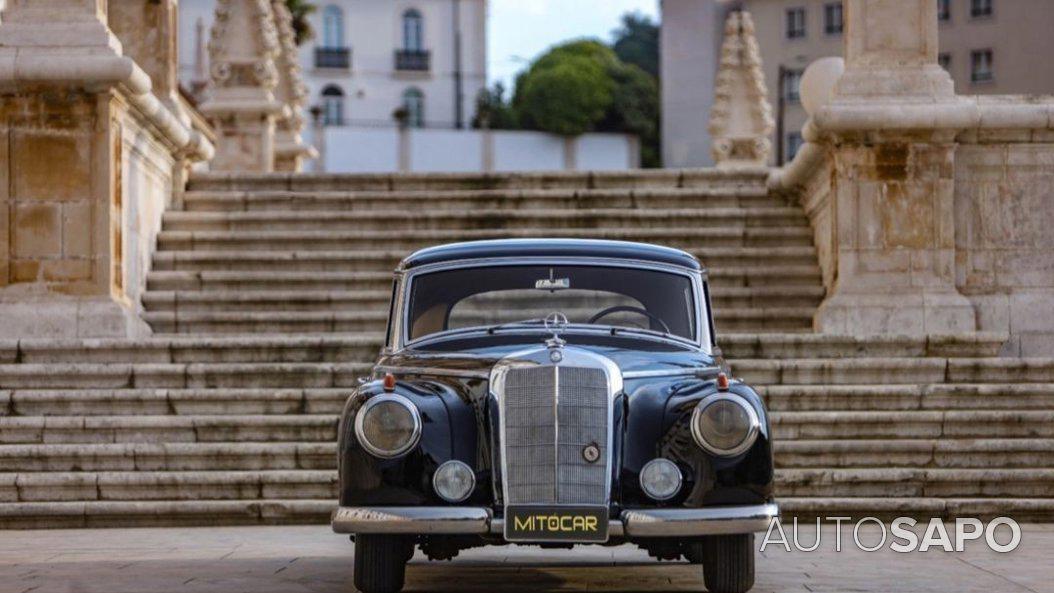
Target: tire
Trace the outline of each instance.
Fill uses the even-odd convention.
[[[413,552],[413,542],[403,537],[380,535],[357,535],[355,539],[354,558],[354,584],[361,593],[398,593],[404,587],[406,564]]]
[[[707,536],[703,540],[703,556],[702,561],[705,586],[710,593],[745,593],[754,586],[755,575],[754,534],[737,534],[733,535]]]

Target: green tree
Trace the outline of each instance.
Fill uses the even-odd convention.
[[[481,89],[476,99],[476,113],[472,123],[474,128],[504,129],[516,129],[518,126],[515,115],[510,105],[506,102],[504,85],[500,82],[496,82],[493,87]]]
[[[614,39],[613,48],[619,59],[626,63],[635,65],[654,77],[658,78],[659,74],[660,51],[659,40],[659,26],[649,17],[638,12],[625,13],[622,17],[621,26],[613,32]]]
[[[578,135],[592,130],[604,117],[613,101],[614,83],[603,65],[586,55],[577,55],[572,52],[559,52],[555,55],[548,55],[537,61],[527,73],[518,80],[514,109],[520,122],[525,126],[563,135]]]
[[[295,40],[297,45],[301,45],[305,42],[313,38],[314,32],[308,19],[309,15],[313,13],[317,10],[317,6],[305,0],[285,0],[288,8],[293,18],[293,26],[295,34]]]

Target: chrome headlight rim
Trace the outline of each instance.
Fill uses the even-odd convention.
[[[386,393],[369,398],[358,411],[355,420],[355,434],[360,445],[373,456],[385,459],[393,459],[403,456],[417,446],[422,432],[422,423],[419,410],[410,400],[398,394]],[[404,445],[398,449],[391,451],[378,448],[367,440],[364,434],[364,423],[366,415],[372,408],[383,403],[389,402],[399,404],[409,411],[413,421],[413,429],[410,437]]]
[[[664,502],[673,499],[682,490],[684,483],[683,474],[677,464],[671,460],[662,457],[658,457],[649,461],[642,466],[638,479],[642,492],[651,499],[657,502]],[[676,471],[677,479],[677,487],[668,496],[658,496],[651,492],[645,484],[644,477],[649,467],[659,464],[668,465]]]
[[[453,504],[461,503],[470,498],[475,491],[477,485],[476,480],[475,472],[466,462],[456,460],[449,460],[441,464],[433,474],[432,483],[433,490],[443,501]],[[460,466],[467,470],[468,474],[471,478],[470,485],[464,496],[457,499],[449,499],[442,495],[438,486],[437,481],[440,475],[440,471],[447,466]]]
[[[760,419],[753,405],[741,396],[728,392],[718,392],[705,397],[698,403],[693,411],[690,422],[692,435],[697,445],[710,454],[721,457],[734,457],[742,454],[749,450],[755,442],[760,431]],[[746,413],[750,422],[747,433],[742,441],[732,449],[723,449],[710,444],[699,429],[700,417],[707,407],[719,401],[728,401],[739,405]]]

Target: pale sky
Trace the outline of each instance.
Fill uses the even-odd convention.
[[[626,12],[639,11],[658,21],[658,0],[489,0],[488,54],[488,77],[491,83],[501,79],[510,90],[515,74],[525,67],[527,63],[550,46],[563,41],[581,37],[598,37],[605,41],[610,41],[612,30],[618,27],[621,15]]]

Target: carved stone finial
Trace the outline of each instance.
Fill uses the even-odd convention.
[[[713,139],[712,154],[718,167],[766,165],[771,151],[770,136],[775,126],[761,65],[760,52],[755,38],[753,21],[749,13],[744,11],[732,11],[728,17],[715,86],[715,98],[709,128]]]
[[[280,75],[276,63],[282,51],[271,0],[217,0],[214,21],[208,45],[212,86],[209,99],[200,108],[217,130],[218,139],[216,156],[212,163],[213,170],[267,172],[274,170],[275,121],[283,115],[284,104],[275,97]]]
[[[304,159],[317,157],[317,151],[302,140],[302,133],[305,122],[304,113],[304,106],[308,96],[308,92],[301,75],[301,68],[299,64],[292,16],[284,0],[271,0],[277,28],[280,50],[277,62],[278,83],[275,91],[276,99],[286,107],[277,122],[275,153],[275,169],[281,171],[297,172],[301,170]]]

